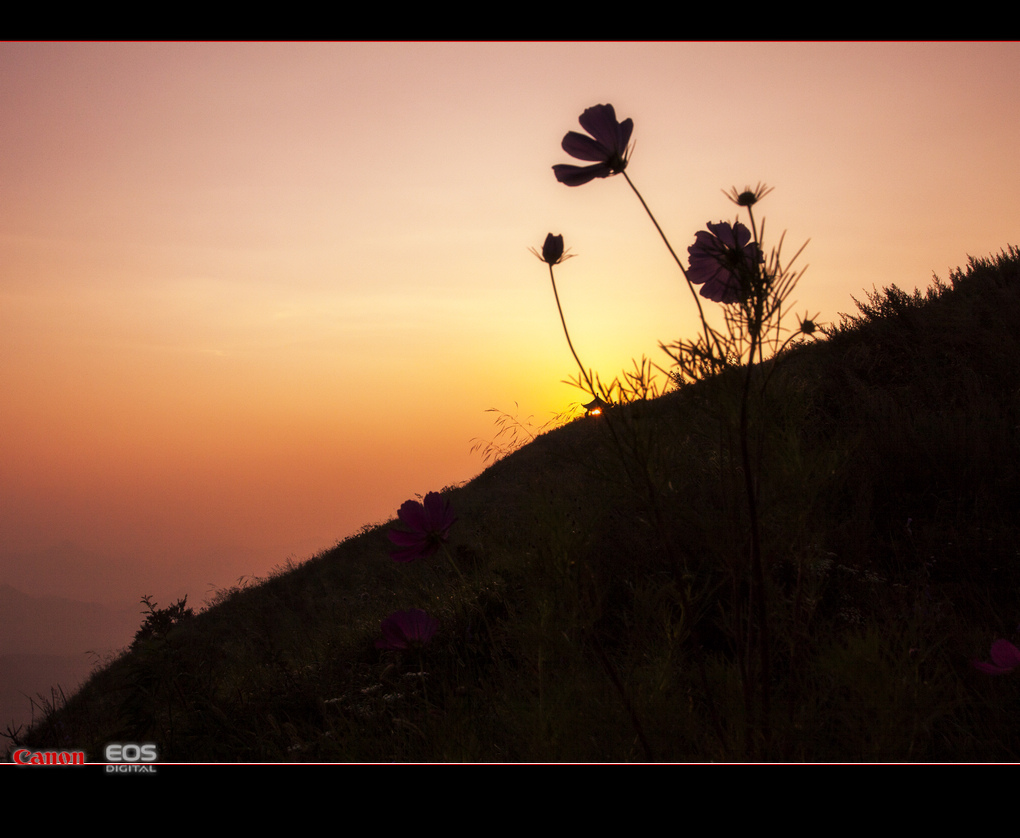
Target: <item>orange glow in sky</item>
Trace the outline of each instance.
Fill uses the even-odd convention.
[[[106,601],[153,593],[161,604],[187,592],[198,605],[208,590],[327,548],[362,525],[391,518],[404,500],[475,476],[485,465],[470,440],[495,436],[491,406],[545,421],[584,396],[560,382],[575,373],[544,266],[527,250],[557,232],[577,257],[557,267],[557,285],[574,344],[584,362],[610,378],[643,354],[664,362],[658,343],[691,334],[695,315],[689,293],[636,198],[619,176],[570,189],[556,182],[551,165],[571,161],[559,144],[585,107],[608,102],[635,124],[630,174],[682,257],[705,222],[736,217],[722,190],[765,182],[776,189],[759,207],[768,221],[766,247],[785,229],[791,253],[808,238],[797,308],[832,322],[874,285],[926,286],[931,277],[1020,241],[1017,230],[1020,45],[1012,43],[637,44],[471,43],[244,44],[0,43],[0,393],[0,581],[32,592]]]

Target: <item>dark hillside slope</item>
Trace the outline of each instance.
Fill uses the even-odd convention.
[[[76,696],[20,740],[36,748],[84,748],[95,761],[108,741],[156,742],[163,760],[735,760],[1017,759],[1020,755],[1020,673],[993,679],[969,666],[996,637],[1013,638],[1020,618],[1020,252],[1012,248],[995,260],[979,260],[923,293],[877,292],[818,342],[796,346],[753,372],[768,387],[753,404],[751,426],[769,607],[770,703],[754,717],[747,657],[737,639],[746,628],[748,519],[735,421],[745,371],[735,370],[653,400],[617,407],[600,420],[581,419],[544,435],[493,465],[467,485],[443,490],[458,519],[451,531],[450,552],[406,565],[389,559],[388,524],[372,528],[253,587],[223,592],[217,605],[142,643],[95,676]],[[424,608],[441,626],[422,655],[377,650],[380,622],[392,611]]]

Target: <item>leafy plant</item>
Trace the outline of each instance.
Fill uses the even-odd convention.
[[[141,612],[147,616],[134,637],[133,647],[149,639],[165,639],[171,630],[186,620],[194,617],[194,610],[186,607],[187,595],[168,607],[160,609],[151,595],[144,595],[140,601],[146,606],[146,611]]]

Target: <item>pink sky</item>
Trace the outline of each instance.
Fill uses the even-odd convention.
[[[74,44],[0,43],[0,265],[0,580],[27,591],[108,602],[184,595],[198,605],[210,589],[325,549],[364,524],[391,519],[404,499],[476,476],[485,466],[470,440],[495,434],[488,408],[519,409],[540,423],[579,399],[561,380],[574,372],[544,268],[527,250],[555,231],[578,256],[559,269],[558,284],[575,345],[586,363],[611,377],[643,353],[662,361],[656,342],[691,333],[694,309],[676,268],[622,177],[568,189],[555,181],[550,166],[570,161],[558,144],[587,106],[608,102],[636,124],[630,174],[682,256],[698,228],[736,214],[720,189],[765,181],[776,188],[761,206],[772,235],[786,229],[793,250],[810,237],[797,308],[833,321],[872,285],[924,286],[936,274],[1017,243],[1020,46],[1012,43],[634,44]]]

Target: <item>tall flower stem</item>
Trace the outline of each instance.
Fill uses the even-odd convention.
[[[559,298],[553,268],[553,264],[549,264],[549,270],[555,299],[567,342],[571,352],[577,364],[582,376],[587,384],[591,393],[594,397],[598,396],[592,382],[578,356],[573,346],[566,323]]]
[[[468,589],[468,583],[454,559],[452,554],[445,542],[442,546],[444,554],[460,580],[465,589]],[[479,605],[478,609],[481,615],[491,642],[495,643],[496,637],[490,625],[486,614],[484,608]]]
[[[752,469],[749,435],[749,409],[751,382],[756,352],[761,360],[766,296],[768,289],[762,266],[755,262],[749,285],[751,291],[749,305],[745,310],[745,317],[751,340],[741,402],[740,427],[740,443],[745,489],[751,532],[751,572],[748,614],[748,639],[750,643],[751,621],[756,622],[760,687],[760,727],[763,746],[768,749],[770,737],[770,638],[765,578],[761,550],[761,540],[758,504],[758,488],[755,481],[756,471]],[[746,706],[747,724],[745,731],[746,744],[756,751],[758,746],[750,742],[752,706]],[[751,206],[747,206],[753,241],[758,242],[758,231]],[[750,701],[749,684],[745,684],[745,705]]]
[[[553,268],[554,262],[549,262],[550,277],[558,310],[568,345],[577,365],[581,375],[587,385],[589,391],[595,398],[599,395],[593,382],[575,350],[571,340],[559,298]],[[621,458],[625,459],[624,454],[625,448],[620,440],[613,422],[606,413],[603,418]],[[643,477],[644,484],[653,498],[655,493],[648,475],[645,470]]]
[[[740,443],[745,486],[751,529],[751,588],[748,618],[753,614],[757,622],[758,651],[761,685],[761,729],[764,742],[767,748],[770,735],[770,672],[769,633],[764,573],[761,552],[759,518],[757,504],[757,492],[752,471],[748,437],[748,406],[753,363],[749,362],[746,369],[740,421]],[[752,359],[756,348],[757,336],[752,334],[751,355]],[[747,707],[748,726],[750,724],[751,707]],[[745,702],[747,694],[745,683]]]
[[[624,170],[622,175],[642,205],[666,246],[669,252],[680,269],[695,301],[705,335],[707,349],[714,344],[716,349],[720,349],[718,338],[708,325],[704,312],[697,293],[687,274],[687,271],[643,197]]]
[[[605,653],[597,636],[594,636],[594,644],[605,672],[620,694],[625,707],[630,715],[639,739],[649,761],[654,761],[653,753],[645,736],[638,716],[617,673]],[[640,478],[631,471],[630,479],[641,484],[648,495],[648,500],[655,523],[655,530],[663,540],[667,555],[677,556],[675,548],[664,525],[656,492],[647,468],[641,468]],[[593,396],[597,395],[594,385],[573,346],[559,299],[552,262],[548,262],[551,281],[566,340],[583,378]],[[626,449],[618,436],[614,421],[607,413],[602,417],[609,431],[624,468],[630,471],[627,466]],[[693,610],[686,588],[681,584],[680,588],[685,614],[692,614]],[[722,741],[721,728],[712,705],[711,710],[713,721]],[[699,664],[706,690],[707,686],[703,663],[699,657]]]
[[[467,581],[461,572],[452,555],[446,543],[442,543],[442,547],[444,554],[463,584],[467,587]]]
[[[649,217],[659,233],[670,253],[678,265],[686,280],[687,278],[687,272],[680,260],[644,199],[625,171],[621,173],[641,203]],[[703,314],[700,303],[695,294],[695,301],[698,305],[699,313]]]

